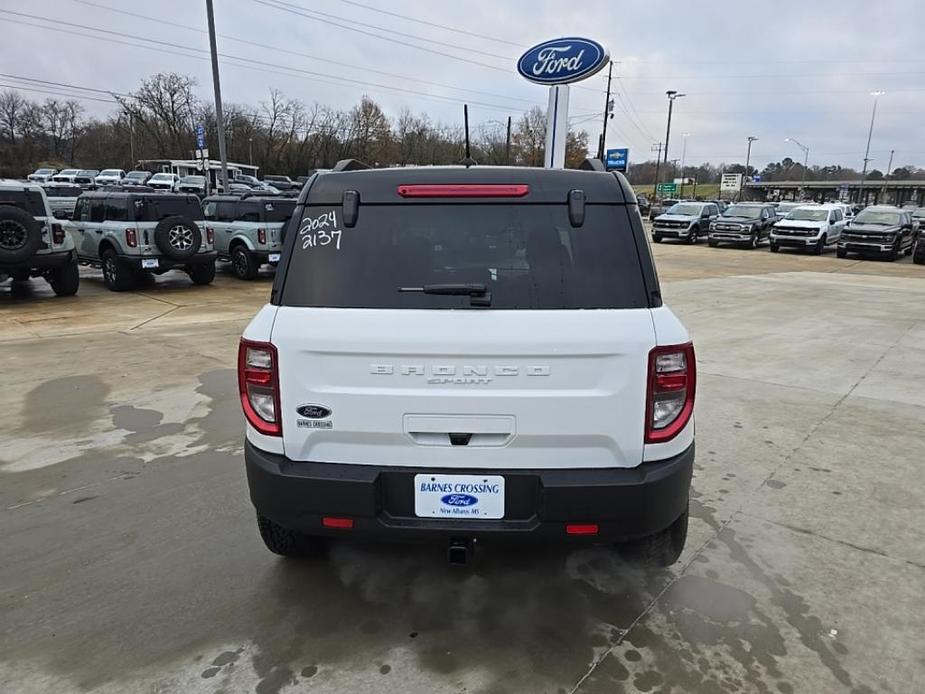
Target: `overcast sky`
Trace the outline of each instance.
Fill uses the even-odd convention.
[[[546,89],[526,82],[515,73],[515,60],[529,45],[558,36],[588,36],[608,46],[615,61],[616,114],[608,129],[607,147],[629,146],[631,162],[650,158],[649,146],[664,139],[668,88],[688,94],[676,102],[669,158],[681,158],[683,133],[687,133],[686,163],[744,161],[747,136],[757,136],[751,159],[757,166],[789,156],[802,161],[802,152],[784,138],[793,137],[810,147],[810,164],[835,163],[861,168],[873,100],[869,92],[882,89],[871,150],[872,168],[885,169],[891,148],[896,150],[894,165],[925,165],[925,0],[831,0],[756,2],[586,0],[580,3],[557,0],[488,0],[430,3],[408,0],[282,0],[292,12],[264,5],[262,0],[215,0],[220,53],[262,63],[245,65],[222,59],[222,84],[225,101],[257,104],[274,87],[300,100],[347,108],[368,93],[392,116],[404,106],[443,122],[462,122],[462,103],[468,100],[473,121],[503,120],[536,104],[545,107]],[[148,42],[160,41],[202,51],[208,48],[204,0],[161,0],[151,3],[117,0],[1,0],[0,82],[106,99],[105,94],[16,81],[16,76],[121,92],[132,91],[143,77],[164,70],[194,75],[203,98],[211,97],[211,76],[206,55]],[[572,88],[571,116],[575,127],[587,129],[596,148],[606,77],[601,73]],[[90,100],[83,103],[89,113],[104,116],[111,106]],[[53,19],[57,28],[84,35],[39,28],[50,23],[10,12]],[[369,9],[363,5],[410,17],[418,22]],[[246,44],[232,38],[275,46],[278,50]],[[123,13],[147,16],[183,26],[174,26]],[[103,35],[75,24],[116,33]],[[319,75],[287,72],[285,66]],[[38,99],[49,95],[23,91]]]

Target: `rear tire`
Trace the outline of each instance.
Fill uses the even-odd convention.
[[[322,553],[325,548],[326,544],[323,538],[311,537],[284,527],[265,517],[258,515],[257,520],[258,529],[262,540],[269,551],[282,556],[293,557],[301,557],[316,556]]]
[[[633,541],[620,546],[621,553],[630,561],[649,568],[660,567],[667,567],[675,563],[681,555],[686,542],[689,515],[687,507],[683,514],[668,527],[661,531],[650,536]]]
[[[234,248],[231,255],[232,268],[236,276],[240,279],[249,281],[256,279],[259,270],[259,266],[253,254],[243,246],[239,245]]]
[[[214,262],[205,264],[193,265],[188,268],[188,273],[192,281],[196,285],[206,285],[211,284],[214,280],[216,271]]]
[[[51,271],[45,276],[55,294],[59,297],[63,297],[72,296],[76,294],[79,288],[80,277],[79,276],[79,266],[75,258],[66,265]]]
[[[135,276],[133,269],[129,267],[116,255],[115,251],[111,249],[107,249],[102,255],[102,261],[103,279],[105,284],[110,291],[121,292],[126,291],[130,289],[134,286]]]

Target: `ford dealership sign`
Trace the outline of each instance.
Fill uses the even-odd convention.
[[[533,47],[524,53],[518,61],[518,71],[525,79],[539,84],[550,85],[566,84],[579,81],[593,75],[605,66],[609,60],[609,53],[601,44],[589,39],[572,37],[550,40]]]

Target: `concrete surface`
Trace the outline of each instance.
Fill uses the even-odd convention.
[[[699,359],[698,450],[689,541],[681,562],[669,570],[646,572],[624,564],[608,549],[482,552],[468,569],[447,567],[443,549],[339,543],[326,560],[289,562],[267,553],[257,536],[241,464],[241,427],[233,370],[238,334],[269,291],[269,276],[245,284],[223,273],[212,287],[192,287],[183,275],[165,276],[140,291],[117,296],[103,289],[98,273],[88,270],[78,298],[55,299],[39,279],[24,287],[0,286],[0,359],[3,365],[0,434],[0,692],[531,692],[812,692],[919,692],[925,690],[925,541],[921,527],[925,509],[925,267],[878,262],[663,244],[655,247],[666,297],[694,334]]]

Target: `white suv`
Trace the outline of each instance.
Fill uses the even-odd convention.
[[[686,539],[688,499],[694,456],[695,359],[689,334],[663,301],[635,196],[625,179],[588,160],[585,171],[473,167],[356,170],[358,162],[344,162],[307,182],[287,232],[271,298],[245,330],[239,348],[239,387],[246,423],[245,464],[261,537],[271,551],[285,555],[316,551],[329,536],[421,539],[449,543],[451,560],[464,561],[475,540],[622,543],[647,562],[667,565],[677,560]]]
[[[817,255],[821,255],[825,249],[838,243],[846,224],[843,207],[839,205],[807,205],[791,209],[784,220],[779,221],[772,226],[770,237],[770,250],[778,253],[781,247],[792,247],[811,251]]]

